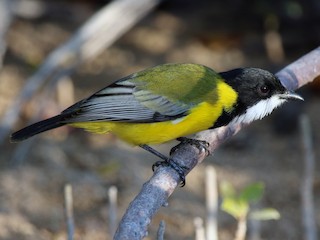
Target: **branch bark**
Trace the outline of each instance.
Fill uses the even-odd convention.
[[[130,204],[125,214],[120,222],[117,230],[114,239],[119,240],[131,239],[129,240],[141,239],[147,235],[147,228],[154,214],[163,206],[167,206],[167,200],[179,183],[180,179],[176,171],[168,167],[161,167],[156,170],[150,180],[144,184],[140,192]],[[320,46],[314,50],[297,60],[280,71],[276,74],[284,85],[290,90],[294,90],[308,83],[313,81],[316,77],[320,76]],[[185,174],[188,174],[195,166],[203,161],[206,156],[205,152],[199,152],[194,146],[183,143],[181,143],[177,151],[174,152],[171,157],[174,161],[185,169]],[[237,133],[245,125],[231,125],[208,131],[204,131],[196,135],[197,139],[205,140],[210,143],[210,151],[211,153],[220,145]]]

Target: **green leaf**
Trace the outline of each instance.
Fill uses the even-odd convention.
[[[233,216],[234,218],[238,219],[243,217],[247,215],[249,210],[249,204],[246,202],[241,200],[241,199],[233,197],[228,198],[228,197],[224,199],[221,206],[221,209],[226,212]]]
[[[277,220],[281,218],[280,214],[276,209],[270,208],[266,208],[264,209],[258,210],[250,212],[249,217],[250,218],[256,220],[264,221],[267,220]]]
[[[240,194],[240,198],[245,201],[248,202],[255,202],[259,201],[262,197],[264,190],[264,185],[262,182],[258,182],[250,185],[243,189],[241,193]]]
[[[232,186],[230,182],[226,181],[222,181],[220,184],[220,191],[222,198],[230,197],[234,197],[236,195],[234,187]]]

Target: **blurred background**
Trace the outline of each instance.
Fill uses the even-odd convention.
[[[241,0],[209,1],[175,0],[158,2],[154,8],[149,10],[148,14],[124,32],[111,46],[63,71],[60,78],[56,67],[46,79],[34,83],[33,88],[37,91],[26,91],[25,87],[51,52],[69,40],[86,21],[102,8],[108,5],[109,1],[90,0],[56,1],[16,0],[1,2],[1,27],[0,119],[8,119],[9,109],[19,108],[17,121],[1,122],[1,131],[5,133],[0,140],[0,239],[67,239],[63,191],[65,184],[70,183],[73,188],[75,223],[75,239],[112,239],[109,228],[108,189],[113,185],[118,188],[118,219],[122,216],[129,203],[152,174],[151,166],[158,159],[139,148],[129,146],[111,135],[93,135],[78,129],[65,127],[43,134],[25,142],[17,144],[9,143],[9,133],[19,129],[29,123],[55,115],[75,102],[90,95],[113,81],[132,73],[159,64],[173,62],[189,62],[203,64],[219,71],[225,71],[237,67],[252,66],[266,69],[275,72],[317,47],[320,41],[320,2],[316,0],[260,0],[250,1]],[[166,239],[194,239],[193,218],[206,216],[204,171],[207,165],[213,165],[217,171],[218,182],[229,181],[237,190],[253,182],[264,182],[265,193],[258,207],[273,207],[281,213],[280,220],[261,222],[259,239],[303,239],[300,190],[304,166],[304,155],[298,122],[300,114],[305,113],[310,117],[314,146],[320,145],[320,128],[319,99],[320,79],[298,91],[305,99],[305,103],[291,103],[275,111],[271,116],[250,125],[217,150],[187,176],[187,186],[176,190],[169,200],[169,206],[160,210],[151,224],[148,239],[155,239],[156,231],[160,220],[166,220]],[[230,215],[219,210],[218,223],[219,239],[233,239],[237,223]],[[313,189],[314,193],[316,224],[320,226],[320,164],[316,161]],[[177,143],[173,142],[155,148],[166,154]],[[106,34],[106,38],[121,24],[123,19],[119,18]],[[58,66],[62,69],[77,58],[68,59]],[[315,146],[315,158],[319,159],[320,149]],[[17,97],[23,97],[21,101],[13,105]],[[68,50],[59,54],[68,57]]]

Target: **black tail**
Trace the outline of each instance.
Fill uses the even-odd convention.
[[[66,123],[62,121],[66,118],[62,115],[58,115],[51,118],[35,123],[20,130],[12,134],[10,140],[13,142],[17,142],[22,141],[33,136],[42,132],[46,131],[62,126],[66,124]]]

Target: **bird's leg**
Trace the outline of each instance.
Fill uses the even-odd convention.
[[[210,150],[209,149],[210,144],[206,141],[195,139],[183,137],[180,137],[175,140],[182,142],[180,143],[183,143],[190,144],[198,148],[200,152],[201,151],[205,151],[207,156],[211,154]],[[171,155],[179,148],[179,144],[171,149],[170,154]]]
[[[138,146],[140,146],[140,147],[149,152],[160,158],[166,162],[170,161],[169,160],[169,158],[161,153],[157,151],[148,145],[144,144]]]
[[[159,161],[155,162],[152,166],[152,169],[154,172],[155,168],[156,168],[160,166],[169,166],[177,172],[180,178],[181,182],[181,186],[182,188],[185,184],[185,176],[183,167],[182,167],[173,161],[170,161],[170,158],[157,151],[148,145],[144,144],[138,146],[149,152],[162,159],[164,161]]]

